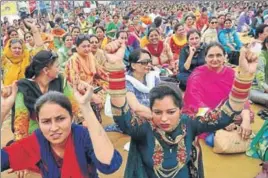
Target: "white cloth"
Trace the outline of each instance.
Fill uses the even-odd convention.
[[[124,149],[125,151],[129,151],[130,147],[130,142],[128,142],[124,145]]]
[[[133,77],[129,75],[126,75],[126,80],[132,83],[132,84],[135,88],[141,92],[145,93],[149,93],[151,89],[155,86],[155,82],[156,78],[160,78],[159,76],[159,72],[157,71],[151,71],[147,74],[146,74],[145,78],[147,85],[147,86],[142,83]],[[113,117],[111,107],[111,98],[109,94],[107,94],[105,103],[104,110],[105,115],[111,118]]]
[[[126,75],[126,80],[132,83],[133,86],[138,90],[143,93],[149,93],[151,89],[155,86],[155,79],[158,78],[159,78],[159,72],[154,71],[150,71],[147,75],[146,73],[145,79],[147,84],[147,86],[145,85],[141,82],[133,77],[129,75]]]

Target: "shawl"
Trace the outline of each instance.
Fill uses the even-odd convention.
[[[30,118],[33,120],[36,120],[36,114],[35,116],[34,106],[36,101],[39,97],[43,95],[38,85],[35,81],[28,79],[22,79],[18,81],[18,91],[22,93],[24,96],[24,103],[28,110],[30,114]],[[50,82],[49,85],[48,91],[57,91],[63,93],[63,78],[60,74],[59,77]]]
[[[149,44],[149,40],[148,40],[147,36],[145,36],[141,38],[140,43],[140,47],[143,48],[147,45]]]
[[[141,82],[130,75],[126,75],[126,80],[130,82],[135,88],[141,92],[145,93],[149,93],[152,88],[155,87],[155,79],[158,78],[159,78],[159,73],[155,72],[156,71],[152,71],[147,74],[146,73],[145,79],[147,86]]]
[[[148,16],[143,16],[139,19],[145,24],[148,25],[152,24],[152,21],[150,17]]]
[[[104,67],[105,62],[107,61],[103,50],[99,49],[97,49],[97,51],[95,55],[94,54],[95,60],[96,65],[98,65],[98,67]]]
[[[42,133],[40,129],[37,129],[32,135],[12,144],[12,146],[3,148],[8,153],[10,162],[10,166],[14,171],[21,170],[26,168],[32,170],[36,172],[41,172],[43,177],[47,178],[64,177],[75,177],[79,178],[93,176],[91,177],[96,177],[96,172],[92,172],[92,176],[88,169],[88,160],[86,153],[89,150],[86,150],[88,146],[86,145],[89,141],[89,134],[87,130],[81,126],[76,125],[72,123],[72,128],[71,133],[68,138],[66,144],[64,156],[63,163],[61,170],[58,168],[52,153],[51,150],[50,144],[47,140]],[[24,160],[23,164],[17,160]]]
[[[103,51],[108,43],[108,39],[109,38],[105,37],[102,42],[101,45],[101,49],[103,49]]]
[[[204,107],[215,108],[222,101],[228,98],[229,93],[231,90],[235,72],[232,68],[228,67],[224,67],[221,72],[217,73],[214,71],[209,69],[207,65],[205,65],[196,68],[190,76],[188,80],[187,87],[184,98],[184,106],[183,111],[188,112],[192,111],[192,112],[196,113],[199,107]]]
[[[133,33],[129,34],[127,45],[130,46],[132,46],[133,50],[134,49],[140,48],[140,39],[139,38],[135,33],[134,31]]]
[[[182,48],[186,45],[187,42],[186,35],[182,40],[178,38],[177,37],[174,33],[171,37],[170,42],[170,46],[173,53],[178,54],[179,54]]]
[[[94,76],[96,75],[96,69],[95,60],[93,55],[91,52],[85,59],[77,53],[74,53],[70,59],[69,60],[66,66],[66,77],[67,79],[70,83],[71,85],[74,81],[75,77],[79,77],[79,79],[88,83],[91,84],[93,83]]]
[[[58,51],[58,56],[59,56],[58,58],[60,66],[60,70],[63,71],[65,70],[65,66],[67,62],[68,61],[70,56],[68,54],[68,50],[69,52],[70,48],[67,48],[64,44]]]
[[[53,36],[51,34],[41,33],[41,37],[44,43],[48,43],[48,44],[47,48],[51,50],[54,50],[55,49],[54,40]]]
[[[23,50],[21,55],[17,57],[14,57],[11,51],[10,46],[10,39],[7,43],[7,44],[4,49],[2,59],[2,66],[4,71],[3,82],[4,85],[11,85],[13,82],[22,78],[24,78],[24,75],[26,68],[30,63],[30,55],[25,44],[22,45]]]
[[[160,57],[161,54],[164,48],[164,44],[163,41],[159,40],[158,44],[157,45],[157,49],[154,48],[155,45],[150,43],[147,45],[147,47],[149,51],[153,56]]]

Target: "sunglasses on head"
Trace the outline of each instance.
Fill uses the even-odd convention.
[[[52,51],[50,51],[51,53],[51,55],[49,59],[50,60],[58,58],[58,57],[57,53],[56,53]]]
[[[10,40],[10,44],[14,44],[20,42],[18,43],[23,44],[23,41],[20,39],[15,38]]]
[[[89,35],[81,34],[77,36],[78,41],[79,40],[83,40],[85,39],[89,40],[90,38],[90,36]]]

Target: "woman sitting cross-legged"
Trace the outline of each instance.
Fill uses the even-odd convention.
[[[27,169],[40,173],[44,178],[61,177],[74,177],[78,178],[87,177],[98,177],[97,170],[105,174],[110,174],[118,170],[122,163],[122,157],[114,148],[108,137],[96,118],[90,104],[90,100],[93,92],[93,88],[87,84],[81,83],[74,88],[74,93],[88,126],[87,128],[73,124],[72,106],[70,100],[62,94],[55,91],[51,91],[45,94],[38,99],[35,106],[35,110],[39,127],[33,134],[7,147],[1,148],[1,171],[4,171],[10,168],[16,171]]]
[[[155,71],[151,71],[152,64],[152,60],[151,55],[147,50],[143,49],[135,49],[129,56],[129,66],[127,67],[126,84],[127,93],[126,95],[131,111],[140,117],[144,117],[150,120],[151,116],[151,112],[149,108],[149,93],[152,88],[156,86],[160,83],[159,72]],[[106,131],[118,131],[123,132],[119,129],[117,124],[113,124],[113,125],[106,127]],[[110,96],[106,99],[110,101]],[[121,39],[120,42],[125,43]],[[108,114],[111,116],[111,113]]]
[[[152,119],[146,119],[139,117],[134,117],[130,111],[128,103],[126,99],[126,91],[124,82],[125,78],[123,64],[124,47],[117,40],[107,45],[113,48],[112,52],[117,51],[116,53],[107,53],[108,59],[112,66],[116,66],[118,70],[114,70],[109,75],[109,92],[111,96],[112,110],[115,121],[124,132],[131,136],[131,143],[125,175],[126,178],[134,178],[140,177],[144,178],[155,177],[171,177],[175,178],[182,177],[186,178],[193,177],[204,177],[202,167],[202,161],[195,163],[196,153],[192,148],[192,142],[197,135],[204,132],[211,132],[225,127],[230,124],[235,116],[241,112],[249,93],[251,83],[254,77],[257,65],[257,57],[249,51],[244,49],[241,52],[239,69],[231,92],[227,101],[222,105],[212,110],[206,108],[200,109],[194,120],[187,115],[181,115],[181,109],[183,105],[182,96],[180,91],[175,84],[161,84],[153,88],[150,92],[150,108],[152,112]],[[246,87],[241,88],[241,83],[247,83]],[[198,170],[196,167],[198,164]]]
[[[192,72],[195,68],[204,64],[205,63],[204,56],[205,50],[205,46],[201,41],[201,34],[196,30],[192,30],[187,33],[187,38],[188,44],[181,50],[179,58],[179,72],[177,75],[177,77],[180,82],[180,88],[185,91],[188,78]]]
[[[198,111],[199,108],[206,107],[213,109],[217,107],[220,103],[228,98],[228,96],[232,89],[232,85],[234,81],[235,77],[235,71],[231,67],[225,66],[225,53],[224,49],[221,44],[213,42],[208,45],[205,51],[205,58],[206,64],[202,66],[197,67],[192,73],[188,79],[187,88],[185,92],[184,99],[183,113],[190,115],[195,115]],[[254,114],[250,110],[248,101],[245,106],[241,115],[237,116],[235,122],[225,129],[230,130],[234,129],[237,125],[241,125],[242,131],[241,133],[243,138],[249,137],[251,133],[250,120],[253,120]]]
[[[148,118],[151,118],[151,113],[149,109],[149,93],[152,88],[156,86],[160,83],[159,73],[156,71],[151,71],[152,63],[151,54],[147,51],[143,49],[136,49],[130,54],[129,58],[129,62],[128,71],[126,77],[126,84],[127,94],[126,94],[128,102],[131,108],[134,112],[140,116]]]
[[[148,41],[149,39],[149,44],[146,45],[144,49],[145,49],[151,53],[152,57],[152,63],[154,66],[158,66],[160,69],[163,64],[168,64],[169,69],[173,70],[175,66],[175,62],[173,60],[173,54],[170,47],[167,43],[160,39],[160,32],[155,28],[151,28],[148,33],[147,35]]]
[[[252,89],[250,93],[250,100],[254,102],[255,103],[260,104],[266,107],[268,107],[268,37],[264,40],[263,45],[263,47],[260,55],[259,56],[258,65],[256,75],[256,80],[253,85]]]

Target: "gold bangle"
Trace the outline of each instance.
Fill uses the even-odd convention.
[[[126,89],[118,90],[114,90],[108,89],[108,93],[112,96],[122,96],[126,95],[127,91]]]
[[[109,80],[107,81],[112,82],[119,82],[127,80],[125,78],[121,78],[115,79],[109,78]]]

